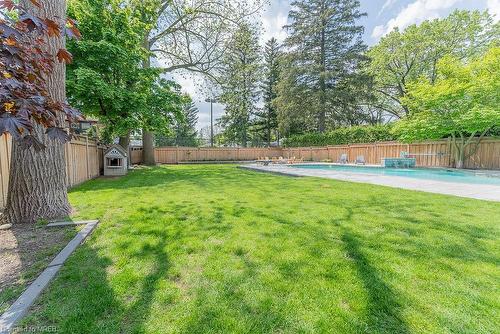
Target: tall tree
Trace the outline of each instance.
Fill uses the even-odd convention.
[[[224,66],[222,72],[222,93],[219,100],[226,105],[225,110],[225,114],[221,117],[220,122],[224,129],[225,138],[230,142],[234,142],[246,147],[249,140],[249,133],[250,121],[252,117],[259,110],[257,105],[259,98],[261,75],[260,53],[258,41],[258,30],[253,26],[246,22],[234,33],[233,38],[229,41],[224,59]]]
[[[196,129],[196,125],[198,121],[198,109],[191,99],[187,99],[182,108],[182,117],[173,124],[171,134],[159,134],[155,141],[158,146],[177,146],[195,147],[199,145],[198,133]]]
[[[403,31],[394,30],[380,40],[380,42],[369,50],[368,55],[371,59],[367,72],[373,76],[375,80],[374,88],[378,98],[375,106],[388,114],[399,118],[408,114],[410,110],[407,105],[403,102],[408,92],[408,85],[424,76],[431,83],[436,81],[437,71],[436,65],[443,56],[448,55],[465,60],[470,59],[483,53],[492,42],[500,40],[500,23],[494,24],[492,17],[487,12],[481,13],[477,11],[462,11],[456,10],[446,18],[426,21],[419,25],[411,25]]]
[[[70,3],[70,14],[78,20],[84,38],[77,42],[69,44],[69,48],[75,56],[76,60],[68,69],[68,90],[70,98],[84,113],[98,118],[105,126],[104,139],[109,141],[120,135],[120,144],[127,149],[129,145],[130,133],[141,128],[150,131],[164,131],[172,125],[176,118],[181,116],[180,105],[184,99],[180,91],[180,87],[171,81],[160,80],[161,70],[154,68],[142,68],[142,62],[149,59],[149,54],[142,44],[145,24],[139,21],[136,13],[131,6],[125,6],[123,0],[77,0]]]
[[[143,102],[144,94],[147,90],[147,85],[153,85],[159,74],[150,69],[144,70],[140,68],[141,62],[146,57],[146,53],[142,46],[141,28],[134,18],[130,8],[122,5],[122,0],[79,0],[69,2],[68,13],[77,20],[84,37],[78,41],[68,43],[68,48],[75,56],[75,60],[68,68],[68,95],[71,102],[76,105],[87,115],[98,118],[101,123],[105,125],[103,140],[111,141],[115,136],[120,136],[120,143],[127,150],[130,132],[141,127],[139,115],[144,108]]]
[[[143,43],[144,48],[149,51],[151,58],[142,63],[144,68],[152,67],[151,57],[160,60],[158,65],[164,73],[170,73],[176,71],[187,71],[193,73],[199,73],[218,81],[218,73],[221,68],[225,47],[233,32],[245,18],[257,12],[261,5],[259,0],[250,2],[236,0],[130,0],[145,28]],[[145,164],[154,164],[154,136],[152,131],[143,131],[143,156]]]
[[[0,111],[0,134],[7,132],[13,136],[9,185],[7,204],[3,217],[8,223],[32,223],[40,219],[52,219],[66,216],[71,209],[68,201],[64,149],[64,142],[68,140],[67,125],[78,114],[66,105],[65,86],[65,65],[56,61],[56,56],[61,61],[71,61],[71,56],[64,48],[65,41],[64,28],[77,33],[72,22],[66,22],[66,4],[64,0],[48,0],[41,2],[29,0],[21,0],[19,6],[12,2],[2,2],[2,9],[17,11],[16,19],[8,17],[0,22],[1,42],[1,55],[0,68],[3,75],[1,87],[2,103]]]
[[[450,138],[453,147],[455,166],[462,169],[465,160],[476,152],[482,138],[494,127],[500,127],[500,52],[500,47],[492,47],[485,55],[466,63],[449,55],[442,58],[436,65],[436,78],[431,82],[423,78],[409,85],[407,97],[403,101],[409,108],[411,114],[398,122],[394,130],[399,134],[404,141]]]
[[[196,125],[198,121],[198,109],[194,103],[191,101],[184,105],[183,110],[183,122],[177,122],[175,130],[176,130],[176,139],[177,145],[188,146],[198,146],[198,134],[196,129]]]
[[[277,85],[280,73],[280,65],[279,63],[281,54],[280,46],[275,38],[272,38],[266,42],[264,49],[263,79],[261,87],[263,96],[264,107],[262,111],[257,111],[255,114],[255,119],[253,122],[253,129],[259,138],[263,140],[270,146],[274,135],[278,135],[277,132],[278,124],[276,107],[273,103],[277,96]]]
[[[365,15],[359,11],[359,0],[302,0],[293,2],[289,17],[290,24],[286,27],[290,33],[285,41],[285,45],[288,49],[279,86],[279,96],[277,100],[280,112],[279,118],[283,128],[292,131],[316,130],[321,132],[342,122],[342,112],[348,107],[356,103],[357,86],[364,83],[363,76],[357,69],[366,58],[362,55],[366,48],[362,41],[363,27],[356,24],[356,20]]]

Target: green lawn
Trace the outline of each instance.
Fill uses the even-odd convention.
[[[63,333],[500,333],[500,204],[376,186],[313,178],[295,178],[244,171],[228,165],[199,165],[195,166],[164,166],[152,169],[137,170],[122,178],[93,180],[71,191],[71,201],[77,211],[76,218],[100,218],[101,223],[90,239],[75,252],[25,320],[29,325],[54,325]]]

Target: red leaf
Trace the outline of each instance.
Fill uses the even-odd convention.
[[[60,36],[61,30],[61,28],[58,23],[54,21],[49,19],[45,19],[45,22],[47,26],[47,32],[50,37],[59,36]]]
[[[0,0],[0,8],[4,8],[8,10],[9,11],[11,11],[18,8],[18,6],[11,0]]]
[[[37,1],[39,0],[30,0],[30,2],[34,5],[39,8],[41,7],[41,4]]]
[[[77,39],[79,40],[82,37],[80,32],[78,28],[77,29],[77,25],[76,21],[73,20],[69,18],[68,17],[65,32],[67,36],[67,37]]]
[[[58,127],[51,127],[47,128],[46,133],[49,138],[63,143],[71,140],[71,136],[62,128]]]
[[[57,57],[60,63],[65,62],[66,64],[70,64],[71,63],[73,58],[71,54],[65,49],[60,49],[57,54]]]
[[[28,14],[29,13],[25,13],[20,17],[20,21],[24,23],[27,27],[29,31],[31,31],[38,30],[40,33],[43,32],[46,27],[46,23],[36,16]]]
[[[18,138],[25,131],[31,132],[31,124],[28,120],[16,117],[8,113],[4,113],[0,118],[0,135],[6,132],[11,134],[13,137]]]

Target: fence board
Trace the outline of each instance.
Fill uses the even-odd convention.
[[[454,152],[448,140],[406,144],[396,142],[381,142],[365,144],[341,145],[321,147],[275,148],[204,148],[182,147],[159,147],[154,150],[157,163],[174,164],[180,162],[213,161],[248,161],[263,157],[270,157],[301,158],[307,161],[323,161],[328,160],[338,162],[342,154],[347,154],[349,162],[354,162],[357,156],[363,155],[367,164],[380,164],[383,157],[399,157],[402,152],[406,152],[416,159],[417,166],[424,167],[450,167],[453,162]],[[476,152],[465,163],[466,168],[500,169],[500,139],[483,139]],[[139,159],[134,159],[136,164]],[[143,153],[137,153],[139,157]]]
[[[100,171],[102,167],[102,157],[103,151],[94,141],[90,141],[84,137],[77,137],[69,143],[65,144],[64,148],[66,159],[66,179],[69,187],[79,184],[89,179],[94,178],[100,175]],[[11,149],[11,139],[5,134],[0,137],[0,209],[5,206],[7,198],[7,194],[9,174],[9,168]]]

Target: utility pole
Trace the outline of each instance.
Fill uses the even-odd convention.
[[[208,98],[204,101],[210,103],[210,123],[211,121],[210,130],[210,146],[212,147],[214,146],[214,142],[213,125],[213,103],[216,103],[217,101],[216,99],[212,98]]]

